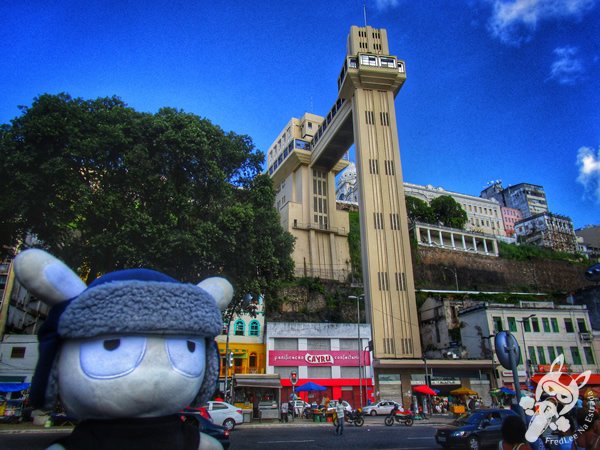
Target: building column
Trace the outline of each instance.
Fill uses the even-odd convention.
[[[455,243],[454,236],[454,232],[450,232],[450,236],[451,240],[452,249],[455,249],[456,248]]]

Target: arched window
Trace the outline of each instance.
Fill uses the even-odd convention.
[[[245,331],[245,324],[243,320],[238,320],[235,322],[234,329],[234,334],[237,336],[243,336]]]
[[[256,368],[257,362],[257,357],[256,353],[250,353],[249,358],[249,366],[252,368]]]
[[[260,325],[258,321],[256,320],[254,320],[250,322],[249,331],[249,335],[252,336],[259,336],[260,332]]]

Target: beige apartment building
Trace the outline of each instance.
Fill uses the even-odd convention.
[[[310,166],[311,151],[310,147],[315,134],[325,119],[316,115],[307,113],[300,119],[292,118],[269,148],[267,158],[268,170],[276,190],[276,207],[280,214],[282,227],[296,238],[293,256],[297,276],[307,276],[346,281],[351,271],[349,259],[348,237],[349,225],[347,212],[337,211],[335,204],[335,175],[349,164],[347,160],[343,158],[336,163],[330,171]]]

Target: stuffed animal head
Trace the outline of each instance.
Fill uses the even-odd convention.
[[[232,285],[223,278],[209,278],[197,285],[181,283],[164,274],[146,269],[133,269],[109,273],[99,278],[88,287],[66,265],[42,250],[30,249],[18,255],[14,261],[15,273],[21,284],[39,299],[53,306],[39,333],[40,356],[32,384],[31,399],[34,406],[51,408],[58,395],[67,413],[81,420],[135,417],[157,417],[175,413],[196,401],[205,402],[215,390],[219,370],[218,350],[214,339],[222,330],[221,310],[225,310],[233,295]]]

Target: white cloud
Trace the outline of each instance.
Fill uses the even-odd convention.
[[[578,48],[568,46],[566,47],[557,47],[553,52],[556,58],[552,64],[549,79],[556,81],[560,84],[569,85],[574,85],[584,77],[585,71],[584,65],[582,61],[578,56]]]
[[[537,28],[540,22],[552,20],[577,19],[595,6],[596,0],[486,0],[493,5],[493,12],[488,24],[489,29],[492,35],[504,43],[517,46],[530,40]]]
[[[381,11],[398,6],[399,2],[399,0],[375,0],[375,6],[378,11]]]
[[[587,147],[583,147],[578,150],[577,159],[577,164],[579,172],[577,181],[584,186],[586,194],[595,199],[597,203],[600,203],[600,147],[595,154],[594,149]]]

